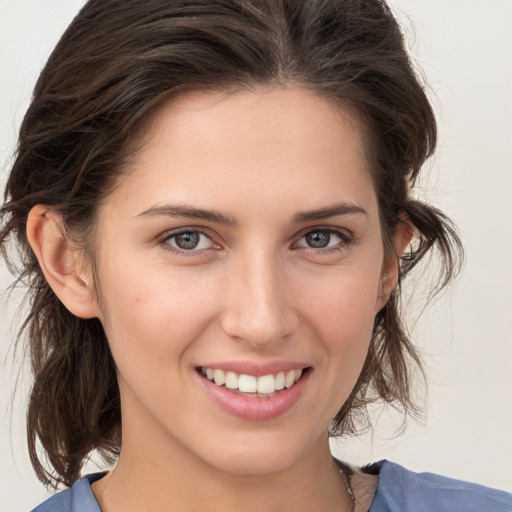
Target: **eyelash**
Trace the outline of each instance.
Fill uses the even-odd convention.
[[[330,236],[334,235],[340,240],[335,246],[324,248],[316,248],[308,246],[300,246],[295,242],[292,247],[299,247],[307,253],[324,254],[341,250],[352,243],[354,240],[352,235],[343,230],[331,227],[317,227],[309,229],[300,236],[299,241],[306,237],[310,233],[321,232],[326,233]],[[197,228],[186,228],[175,231],[166,233],[157,242],[165,249],[175,254],[187,256],[194,256],[201,255],[205,252],[211,250],[210,248],[197,250],[193,248],[189,250],[181,249],[171,246],[169,242],[181,234],[187,233],[194,234],[198,234],[209,239],[212,244],[216,245],[208,234]]]
[[[158,242],[167,250],[175,254],[186,256],[195,256],[200,255],[211,249],[193,250],[195,249],[188,250],[180,249],[176,247],[172,247],[169,242],[174,239],[181,234],[190,233],[196,233],[205,237],[209,239],[212,244],[214,243],[209,235],[200,229],[196,228],[186,228],[175,231],[166,233]]]
[[[331,227],[315,227],[304,232],[299,239],[299,241],[305,238],[309,234],[321,232],[329,234],[330,237],[334,236],[338,238],[338,242],[335,246],[323,248],[316,248],[308,246],[298,246],[306,252],[316,254],[330,254],[330,253],[342,250],[352,243],[354,240],[353,236],[345,230]],[[297,242],[293,244],[297,247]]]

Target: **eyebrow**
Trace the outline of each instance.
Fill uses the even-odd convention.
[[[363,208],[357,205],[344,202],[340,202],[328,207],[307,211],[298,212],[293,219],[294,223],[298,224],[311,221],[322,220],[336,216],[342,216],[354,214],[362,214],[368,217],[368,212]]]
[[[237,224],[236,220],[217,211],[202,209],[185,205],[164,205],[162,206],[154,206],[137,215],[137,217],[144,216],[164,216],[181,217],[204,220],[220,224],[233,226]]]
[[[163,205],[161,206],[154,206],[137,215],[137,217],[146,216],[161,216],[182,217],[194,219],[199,219],[230,226],[235,226],[238,224],[235,218],[226,215],[218,211],[198,208],[185,205]],[[293,217],[292,222],[296,224],[318,220],[322,220],[336,216],[342,216],[354,214],[362,214],[368,216],[367,211],[358,205],[342,202],[323,208],[299,212]]]

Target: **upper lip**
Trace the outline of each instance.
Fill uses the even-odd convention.
[[[248,361],[233,361],[211,362],[203,364],[198,368],[207,368],[233,372],[239,374],[243,374],[255,376],[257,377],[272,374],[277,374],[281,372],[287,372],[291,370],[299,369],[303,370],[309,367],[309,365],[302,362],[294,361],[284,361],[276,361],[264,363],[259,363]]]

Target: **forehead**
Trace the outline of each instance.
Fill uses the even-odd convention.
[[[301,88],[269,88],[231,93],[190,93],[171,99],[157,110],[145,124],[139,151],[133,160],[128,173],[119,183],[117,195],[146,207],[162,202],[201,202],[201,206],[219,209],[244,207],[265,208],[278,201],[284,207],[297,208],[293,201],[300,201],[303,208],[315,208],[347,199],[364,203],[374,202],[374,192],[363,142],[363,131],[357,118],[350,110]]]

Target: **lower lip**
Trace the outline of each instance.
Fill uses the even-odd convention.
[[[304,372],[299,380],[290,388],[279,391],[273,396],[265,397],[251,397],[238,394],[231,391],[225,387],[218,386],[203,376],[198,374],[199,377],[206,391],[210,397],[220,408],[229,413],[244,420],[255,421],[263,421],[275,418],[283,414],[292,408],[297,402],[301,396],[304,390],[310,374],[310,369]]]

